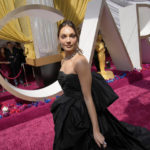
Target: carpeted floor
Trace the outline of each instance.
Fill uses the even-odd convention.
[[[110,106],[109,109],[118,119],[132,124],[142,126],[147,128],[150,130],[150,90],[150,77],[147,77],[142,80],[138,81],[133,84],[129,84],[115,90],[115,92],[119,95],[119,99]]]
[[[54,128],[52,116],[51,114],[47,114],[47,115],[31,120],[17,125],[0,131],[0,150],[52,150],[53,139],[54,137],[54,132],[53,128]]]

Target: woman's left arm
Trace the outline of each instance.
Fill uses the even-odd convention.
[[[91,121],[93,129],[93,133],[95,141],[99,147],[104,144],[104,140],[105,140],[103,136],[100,132],[99,126],[98,123],[97,115],[94,103],[92,98],[91,91],[92,78],[91,73],[90,67],[85,57],[84,56],[80,56],[80,59],[78,59],[75,65],[75,70],[78,75],[80,82],[81,87],[85,102]]]

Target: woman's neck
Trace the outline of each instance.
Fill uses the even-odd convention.
[[[67,60],[71,59],[78,51],[79,50],[72,50],[74,51],[66,52],[65,50],[65,58],[63,59]]]

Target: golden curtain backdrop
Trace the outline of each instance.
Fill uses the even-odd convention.
[[[85,13],[87,5],[87,3],[91,0],[53,0],[55,8],[61,11],[63,14],[65,18],[65,19],[70,20],[78,27],[82,22],[84,18]],[[57,24],[59,24],[63,21],[61,21]]]
[[[30,19],[27,17],[22,17],[24,18],[15,19],[11,20],[0,32],[0,39],[8,40],[13,41],[17,41],[23,43],[25,47],[27,55],[27,58],[35,59],[36,56],[35,55],[33,43],[32,33],[30,23]],[[61,11],[66,19],[70,20],[74,22],[76,26],[80,25],[82,22],[84,17],[87,4],[90,0],[53,0],[55,8]],[[8,13],[18,7],[26,4],[26,0],[0,0],[0,19],[6,15]]]
[[[30,21],[28,17],[24,18],[26,17],[18,19],[13,19],[4,26],[0,32],[0,39],[6,40],[15,41],[19,42],[24,43],[26,54],[27,52],[27,58],[35,59],[35,54],[34,50],[32,34],[30,25]],[[0,19],[1,19],[11,11],[18,7],[26,4],[26,0],[0,0]]]

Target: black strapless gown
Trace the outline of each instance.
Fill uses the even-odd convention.
[[[51,110],[53,116],[55,127],[55,137],[53,146],[53,150],[100,150],[100,149],[95,142],[93,136],[92,130],[92,126],[83,97],[81,90],[79,79],[77,74],[66,74],[60,70],[58,80],[64,92],[64,94],[57,99],[55,101],[52,105]],[[92,72],[92,92],[93,100],[95,104],[98,117],[99,125],[101,133],[103,134],[107,143],[107,147],[106,150],[150,150],[150,131],[144,128],[140,127],[133,126],[123,122],[118,121],[107,109],[107,106],[112,95],[111,96],[113,90],[111,88],[99,74]],[[116,96],[113,101],[118,97]]]

